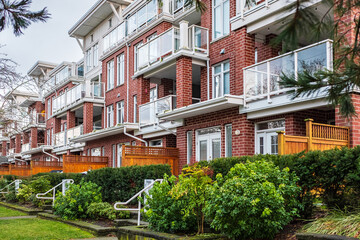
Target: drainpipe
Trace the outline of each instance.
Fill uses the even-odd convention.
[[[128,136],[135,139],[145,143],[145,146],[149,146],[148,145],[147,141],[144,140],[128,133],[126,131],[127,127],[126,129],[126,126],[124,126],[124,135]]]
[[[127,115],[126,119],[128,119],[125,121],[129,122],[129,46],[128,42],[126,43],[127,49],[127,100],[126,104],[127,108],[127,112],[126,116]],[[135,120],[134,121],[135,123]]]
[[[207,100],[210,100],[210,71],[209,60],[207,60]]]
[[[47,153],[44,149],[44,147],[41,148],[43,153],[51,157],[57,159],[60,163],[60,159],[54,155]]]

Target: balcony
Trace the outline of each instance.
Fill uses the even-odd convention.
[[[43,144],[45,143],[37,143],[35,148],[31,147],[31,143],[25,143],[27,144],[22,144],[21,150],[21,154],[23,158],[30,157],[31,157],[31,154],[33,154],[37,153],[42,152],[43,149],[47,150],[51,150],[52,148],[51,146],[47,146]]]
[[[22,144],[21,148],[21,152],[26,152],[30,150],[31,149],[30,144],[31,143],[25,143],[27,144]]]
[[[141,75],[148,71],[153,70],[157,67],[162,66],[182,55],[184,55],[202,60],[206,60],[209,53],[209,44],[208,29],[194,25],[182,30],[181,28],[173,27],[149,41],[138,49],[138,60],[136,64],[136,69],[134,77],[140,76]]]
[[[102,103],[104,99],[104,92],[105,92],[103,83],[93,83],[89,84],[83,83],[85,84],[80,84],[72,88],[61,95],[60,95],[54,99],[52,109],[52,115],[56,115],[68,110],[68,109],[86,101],[96,102],[96,100]]]
[[[57,148],[65,146],[70,144],[70,140],[83,134],[83,125],[78,125],[80,126],[75,127],[59,133],[55,134],[55,148]]]
[[[332,62],[333,58],[332,53],[332,40],[326,40],[276,57],[256,64],[248,67],[244,69],[244,97],[245,103],[260,99],[267,99],[267,103],[271,103],[273,98],[285,93],[291,89],[283,89],[279,84],[280,79],[284,74],[287,76],[294,76],[296,79],[299,72],[306,70],[314,73],[315,72],[322,69],[332,69]]]
[[[15,148],[10,148],[9,150],[9,154],[14,154],[15,152]]]
[[[139,106],[139,118],[140,126],[152,125],[161,122],[157,116],[159,114],[161,114],[176,109],[176,96],[174,95],[171,95],[164,97],[148,103]],[[192,104],[200,102],[200,99],[196,98],[193,98]]]
[[[43,113],[33,113],[35,114],[30,114],[30,115],[24,118],[23,123],[23,131],[25,128],[34,127],[45,127],[45,114]]]

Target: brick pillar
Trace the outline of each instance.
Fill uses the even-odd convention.
[[[172,93],[173,87],[173,80],[171,79],[161,79],[161,83],[162,84],[158,85],[158,98],[161,98],[166,96],[174,94]]]
[[[208,83],[207,74],[207,67],[201,67],[200,82],[200,93],[201,101],[205,101],[208,100],[208,86],[207,88]],[[209,88],[211,94],[211,89],[212,88]],[[212,95],[210,94],[209,94],[210,97]]]
[[[138,98],[138,105],[144,104],[149,102],[150,100],[150,80],[148,79],[143,78],[143,76],[142,76],[138,78],[138,84],[139,88],[138,88],[140,92],[139,91]]]
[[[23,134],[23,144],[29,143],[29,140],[30,136],[28,132],[23,132],[22,136]]]
[[[67,113],[67,129],[70,129],[75,127],[75,112],[73,111],[68,110]]]
[[[192,58],[183,56],[179,57],[176,61],[176,83],[177,101],[176,99],[177,104],[177,108],[180,108],[192,104]]]
[[[7,141],[2,141],[2,156],[6,156],[7,154]]]
[[[232,94],[239,95],[243,95],[243,85],[244,81],[243,76],[243,68],[254,64],[255,60],[255,53],[254,55],[255,47],[255,36],[247,33],[247,28],[243,27],[236,31],[235,32],[235,46],[236,50],[235,67],[235,75],[238,80],[234,87],[230,86],[230,90]]]
[[[31,148],[35,148],[37,147],[38,139],[38,133],[37,128],[34,127],[30,129],[31,139]]]
[[[93,131],[93,103],[86,102],[85,104],[84,102],[83,113],[83,132],[84,134],[89,133]]]
[[[15,153],[20,153],[21,151],[21,144],[22,146],[21,139],[21,134],[16,134],[15,139]]]
[[[9,143],[10,147],[9,146],[10,149],[15,148],[15,139],[10,139],[10,145]]]
[[[59,118],[55,118],[54,121],[54,127],[53,125],[54,130],[54,134],[61,132],[61,119]]]

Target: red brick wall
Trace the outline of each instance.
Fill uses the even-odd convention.
[[[280,51],[282,50],[281,45],[275,47],[271,45],[271,40],[275,38],[277,36],[273,34],[270,34],[265,37],[265,42],[263,43],[256,42],[255,45],[256,49],[257,47],[258,57],[258,62],[261,62],[268,59],[278,56]]]
[[[2,156],[6,156],[7,154],[7,141],[2,141],[2,146],[1,150],[2,152]]]
[[[22,139],[21,134],[16,134],[15,137],[15,153],[20,153],[21,151]]]
[[[83,118],[84,116],[83,123],[83,132],[84,134],[89,133],[93,131],[93,103],[86,102],[85,104],[84,102],[83,113]]]
[[[176,88],[177,98],[176,100],[177,104],[177,108],[180,108],[192,104],[192,58],[184,56],[180,56],[176,61]]]

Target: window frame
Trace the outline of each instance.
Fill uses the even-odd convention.
[[[106,106],[106,128],[108,128],[114,126],[114,108],[113,104]],[[109,111],[110,110],[112,111]]]
[[[123,85],[125,82],[125,58],[124,53],[122,53],[117,56],[117,86]],[[121,68],[121,72],[120,70]]]
[[[113,59],[107,62],[107,91],[112,90],[114,87],[115,82],[114,81],[114,61]]]
[[[136,123],[137,123],[137,95],[134,95],[133,98],[133,122]]]
[[[225,60],[225,61],[219,63],[212,66],[212,99],[222,97],[227,94],[230,94],[230,81],[231,83],[230,74],[230,69],[231,69],[229,60]],[[216,89],[215,78],[218,76],[220,76],[220,92],[219,96],[216,96]],[[227,72],[229,75],[229,83],[228,81],[229,86],[227,86],[229,90],[229,93],[224,93],[225,86],[224,77]],[[219,66],[221,66],[221,70],[220,72],[215,74],[215,68]],[[224,70],[225,68],[224,69],[225,64],[229,64],[229,66],[228,70]]]
[[[225,157],[232,157],[232,124],[227,124],[224,126],[225,134]],[[230,146],[229,145],[228,138],[227,139],[228,135],[227,128],[231,127],[229,128],[231,128],[231,141]],[[231,150],[230,154],[228,151],[228,148],[229,146]]]
[[[230,17],[229,19],[230,11],[230,1],[228,0],[218,0],[219,2],[216,6],[215,3],[216,0],[212,0],[212,39],[213,41],[221,38],[230,34]],[[220,18],[222,22],[221,27],[221,32],[220,36],[216,37],[216,33],[215,28],[216,27],[215,20],[215,9],[219,7],[220,9]],[[228,24],[229,26],[229,32],[225,33],[224,30],[225,23],[224,18],[224,16],[228,16],[229,20]],[[224,3],[227,2],[228,2],[229,6],[229,13],[226,15],[224,15]]]
[[[116,116],[117,114],[116,124],[123,124],[125,121],[125,115],[124,113],[125,109],[124,105],[124,100],[122,100],[116,103],[117,112]],[[121,114],[121,118],[120,116]]]

